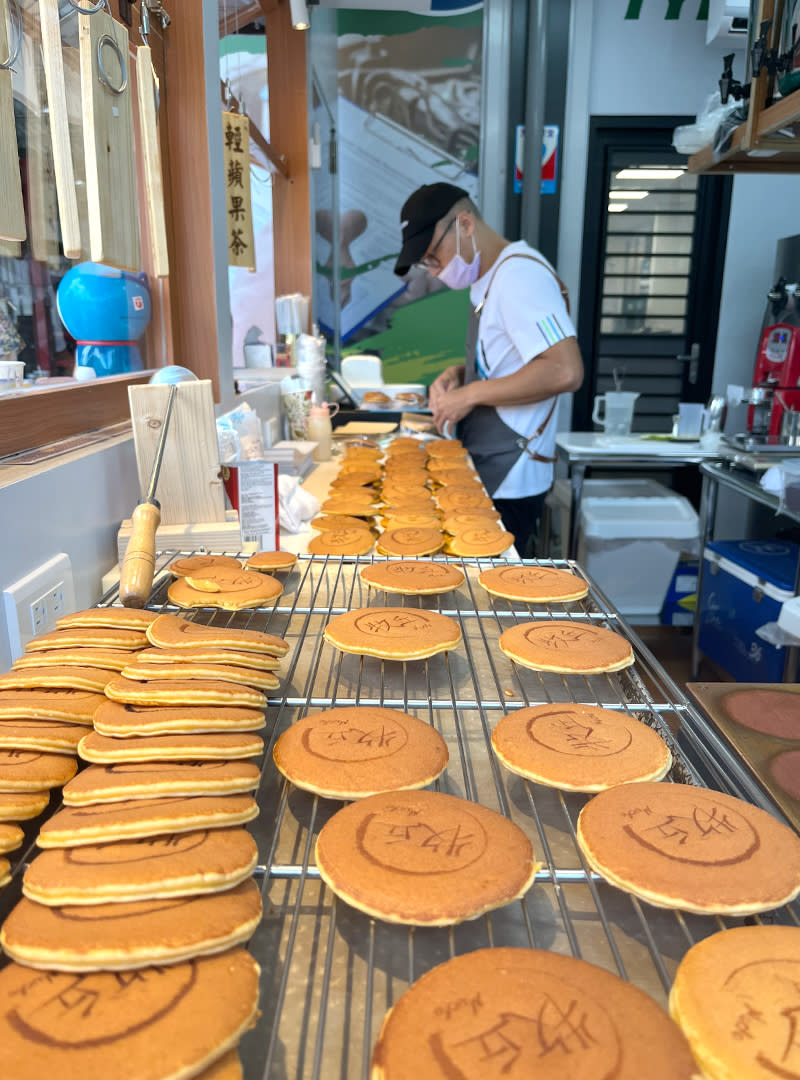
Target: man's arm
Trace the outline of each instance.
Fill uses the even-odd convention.
[[[436,426],[442,431],[445,422],[456,423],[477,405],[506,406],[535,403],[565,392],[573,392],[581,386],[583,379],[583,364],[576,338],[572,337],[562,340],[540,354],[516,372],[507,376],[473,381],[462,387],[452,389],[430,401]]]

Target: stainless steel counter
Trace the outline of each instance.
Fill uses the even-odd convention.
[[[670,744],[677,759],[669,779],[713,786],[771,805],[721,744],[710,743],[698,713],[595,588],[579,603],[530,606],[492,598],[477,582],[478,571],[502,560],[462,560],[467,582],[458,590],[438,597],[408,598],[367,590],[356,572],[364,560],[305,559],[285,579],[285,592],[274,609],[232,615],[204,610],[193,613],[198,621],[266,630],[287,638],[292,649],[282,664],[282,687],[269,701],[266,756],[259,796],[261,815],[250,827],[259,842],[264,918],[249,947],[262,967],[261,1019],[240,1045],[247,1080],[368,1078],[370,1053],[385,1013],[411,983],[435,965],[459,953],[491,945],[533,946],[582,957],[632,981],[664,1005],[677,964],[692,943],[738,920],[703,917],[654,908],[610,886],[586,868],[575,842],[575,820],[587,797],[544,788],[508,773],[491,754],[490,732],[504,712],[537,702],[576,701],[626,711],[656,728]],[[431,722],[447,741],[451,761],[437,788],[479,802],[508,816],[530,836],[543,867],[525,898],[471,922],[447,929],[410,929],[373,920],[336,899],[320,880],[313,858],[318,831],[341,804],[299,792],[280,777],[270,759],[274,738],[310,709],[367,702],[401,708]],[[498,650],[498,634],[517,621],[553,617],[592,621],[619,631],[632,639],[637,659],[633,668],[609,675],[563,676],[519,668]],[[330,615],[371,604],[431,607],[459,621],[464,643],[451,653],[407,664],[341,654],[322,639]],[[765,916],[765,920],[800,925],[800,905]],[[167,581],[157,578],[149,607],[160,609],[165,603]],[[0,903],[0,919],[17,889],[16,883]],[[101,603],[119,602],[113,589]],[[555,562],[556,566],[582,571],[571,563]]]

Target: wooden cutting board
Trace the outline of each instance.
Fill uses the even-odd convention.
[[[130,77],[122,93],[116,94],[101,82],[97,54],[103,36],[113,36],[125,61],[126,74],[130,60],[126,27],[103,12],[93,15],[79,14],[79,32],[84,151],[89,219],[90,258],[94,261],[129,270],[140,270],[140,254],[135,166],[135,150]],[[110,81],[116,87],[122,84],[122,73],[113,48],[103,47],[102,55],[104,67]]]
[[[58,5],[58,0],[39,0],[42,51],[49,115],[50,137],[63,251],[66,258],[79,259],[82,253],[77,195],[69,133],[68,109]]]
[[[155,497],[161,503],[161,525],[221,522],[226,521],[224,487],[221,479],[211,380],[179,383],[166,439],[164,455]],[[156,449],[167,404],[169,387],[165,385],[131,386],[128,391],[136,453],[140,490],[142,494],[147,490]]]
[[[19,242],[26,238],[26,231],[14,108],[11,70],[0,70],[0,194],[0,239]],[[0,58],[8,58],[9,48],[7,26],[7,0],[0,0]]]
[[[156,107],[156,86],[150,46],[139,46],[136,57],[136,68],[138,111],[144,168],[150,240],[152,253],[153,273],[156,277],[167,277],[169,271],[160,150],[158,135]]]

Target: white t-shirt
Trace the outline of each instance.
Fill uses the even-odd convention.
[[[556,343],[576,334],[555,276],[544,266],[530,259],[514,258],[506,265],[510,256],[522,253],[545,259],[523,240],[507,245],[493,266],[470,287],[470,300],[475,307],[483,300],[491,282],[491,288],[480,316],[476,363],[478,378],[494,378],[513,374]],[[535,461],[524,451],[495,492],[493,498],[512,499],[535,495],[548,490],[552,482],[553,464]],[[550,398],[532,405],[502,406],[495,409],[502,421],[521,436],[530,437],[544,421],[554,401]],[[555,409],[542,436],[530,446],[544,456],[554,456],[557,414]]]

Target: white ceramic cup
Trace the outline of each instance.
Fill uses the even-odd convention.
[[[638,392],[632,392],[612,391],[595,397],[592,415],[592,420],[603,427],[605,434],[624,436],[630,434],[636,399],[640,396]],[[601,404],[603,408],[602,418],[600,414]]]

